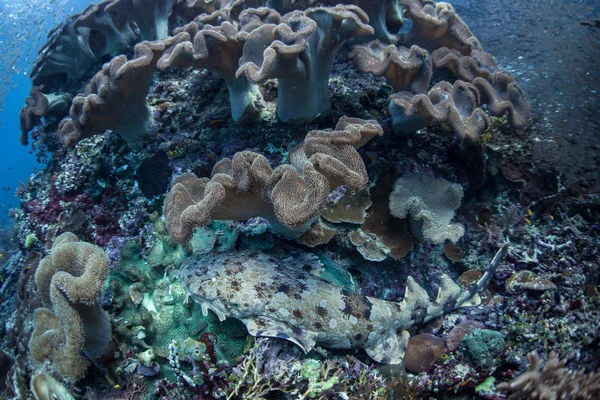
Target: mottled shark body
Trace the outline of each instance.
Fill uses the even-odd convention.
[[[304,352],[308,352],[317,344],[324,347],[343,349],[363,348],[371,358],[380,363],[396,364],[402,361],[409,337],[407,329],[434,319],[461,306],[479,304],[477,292],[487,285],[506,247],[502,247],[480,280],[467,289],[462,289],[446,275],[442,276],[437,297],[432,301],[425,290],[410,277],[407,280],[404,298],[401,302],[391,302],[349,292],[320,278],[313,273],[314,265],[297,263],[292,259],[280,260],[259,252],[237,252],[209,255],[185,261],[180,274],[189,296],[201,305],[203,314],[211,310],[222,320],[231,317],[242,320],[251,335],[259,337],[275,337],[288,340],[300,346]]]

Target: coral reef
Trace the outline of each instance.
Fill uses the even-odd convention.
[[[170,235],[177,242],[186,242],[195,226],[204,225],[209,219],[224,220],[245,220],[258,216],[266,218],[275,230],[293,237],[305,232],[314,217],[323,209],[330,191],[343,184],[354,190],[364,188],[368,182],[368,176],[363,163],[355,148],[362,146],[372,138],[383,133],[376,122],[343,117],[338,123],[334,131],[310,131],[302,143],[292,149],[289,156],[291,165],[284,164],[272,169],[264,156],[248,151],[238,153],[231,159],[223,159],[214,166],[211,180],[187,173],[176,178],[165,200],[164,213]]]
[[[68,19],[50,35],[32,74],[34,86],[22,112],[22,137],[48,164],[18,189],[22,205],[13,211],[15,240],[0,245],[0,292],[3,346],[0,356],[0,397],[13,399],[50,396],[44,387],[65,398],[145,398],[174,399],[299,398],[404,399],[463,396],[497,400],[512,396],[541,396],[539,376],[571,376],[572,389],[595,391],[595,375],[567,371],[569,361],[589,371],[598,367],[599,310],[598,196],[562,182],[562,176],[539,168],[531,151],[540,134],[539,118],[530,119],[530,102],[514,76],[527,83],[529,68],[520,71],[487,53],[451,5],[424,0],[330,2],[151,0],[136,8],[133,0],[105,0]],[[548,361],[546,368],[531,355],[532,369],[528,373],[524,355],[534,350],[543,356],[557,350],[563,362]]]

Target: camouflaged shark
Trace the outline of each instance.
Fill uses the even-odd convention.
[[[467,289],[462,289],[446,275],[442,276],[436,300],[431,301],[426,291],[411,278],[407,279],[405,294],[401,302],[390,302],[346,291],[312,274],[314,265],[296,263],[287,259],[282,261],[259,252],[236,252],[203,256],[185,261],[180,273],[188,294],[201,305],[204,316],[211,309],[222,322],[227,316],[242,320],[251,335],[259,337],[275,337],[289,340],[308,352],[317,344],[324,347],[343,349],[363,348],[371,358],[380,363],[396,364],[402,361],[409,337],[406,329],[429,321],[462,306],[480,304],[477,292],[486,286],[506,249],[506,244],[496,255],[481,279]]]

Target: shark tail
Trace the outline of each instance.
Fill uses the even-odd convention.
[[[398,319],[403,321],[403,329],[374,346],[365,349],[369,356],[380,363],[397,364],[402,361],[410,336],[406,330],[408,327],[418,325],[427,322],[450,312],[462,306],[478,306],[481,302],[478,292],[487,286],[494,274],[498,265],[507,252],[509,243],[505,243],[494,256],[488,267],[480,279],[467,288],[462,288],[448,276],[444,274],[441,278],[437,296],[435,300],[431,300],[426,290],[419,285],[412,277],[408,277],[405,294],[399,309]]]

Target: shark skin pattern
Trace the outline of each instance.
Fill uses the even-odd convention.
[[[505,244],[498,252],[480,280],[467,289],[462,289],[446,275],[442,276],[437,298],[432,302],[425,290],[410,277],[407,279],[405,295],[401,302],[390,302],[346,291],[320,278],[313,273],[315,266],[308,263],[296,262],[292,259],[280,260],[258,252],[236,252],[206,255],[186,260],[182,266],[180,275],[189,296],[202,306],[203,315],[212,310],[222,322],[227,316],[239,319],[245,324],[250,334],[256,337],[275,337],[289,340],[308,352],[317,344],[324,347],[343,349],[363,348],[371,358],[380,363],[397,364],[402,361],[409,337],[408,328],[424,323],[443,315],[461,306],[478,305],[480,301],[477,292],[487,285],[507,248]]]

